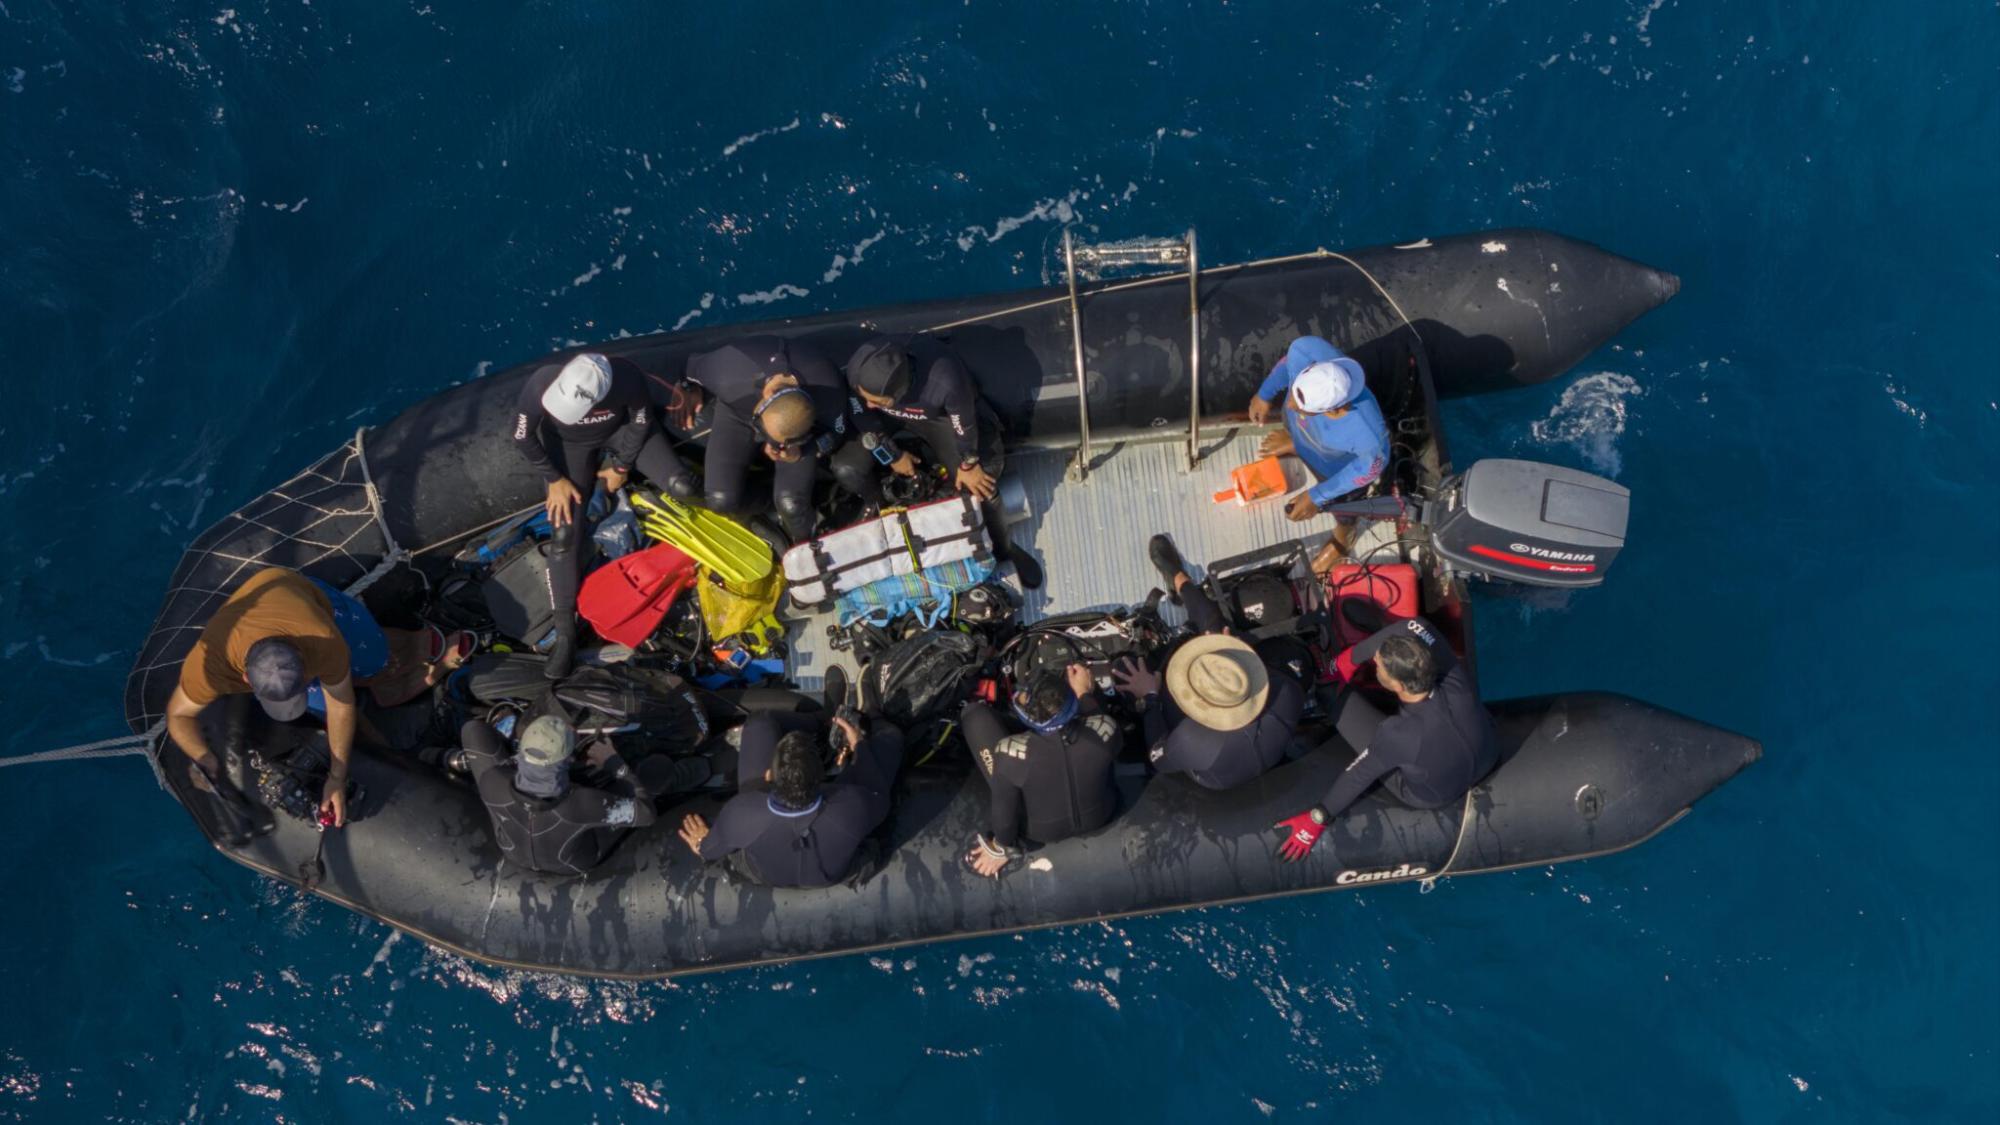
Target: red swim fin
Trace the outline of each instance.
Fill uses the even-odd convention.
[[[578,598],[578,612],[604,639],[635,648],[653,633],[678,596],[696,581],[696,564],[688,555],[670,544],[662,544],[618,558],[594,571],[582,582]]]

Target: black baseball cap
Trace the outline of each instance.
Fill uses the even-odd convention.
[[[872,395],[899,401],[909,392],[912,379],[909,355],[902,344],[889,336],[876,336],[859,347],[847,363],[847,374],[855,387]]]

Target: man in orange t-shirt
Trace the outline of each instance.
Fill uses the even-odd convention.
[[[336,606],[326,589],[296,571],[276,567],[253,576],[213,615],[183,663],[179,683],[167,705],[168,732],[220,794],[241,799],[223,775],[220,759],[211,753],[197,719],[206,706],[223,695],[252,693],[274,720],[291,722],[306,711],[308,690],[316,681],[325,698],[326,726],[332,765],[322,794],[321,813],[336,825],[345,824],[347,776],[358,716],[354,686],[356,656],[336,619]],[[386,659],[386,651],[373,667],[360,670],[373,674]],[[366,624],[379,639],[382,631],[370,619]]]

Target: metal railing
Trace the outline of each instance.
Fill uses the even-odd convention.
[[[1191,227],[1181,239],[1142,239],[1090,245],[1076,244],[1070,228],[1063,231],[1063,251],[1078,401],[1080,442],[1072,473],[1078,481],[1087,480],[1092,454],[1088,382],[1081,330],[1082,311],[1078,280],[1080,267],[1086,275],[1099,276],[1107,269],[1155,266],[1184,266],[1188,283],[1189,307],[1188,369],[1189,411],[1187,446],[1187,466],[1193,470],[1200,458],[1201,389],[1200,384],[1200,272],[1195,231]]]

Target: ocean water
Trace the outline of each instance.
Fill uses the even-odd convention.
[[[0,1118],[42,1121],[1140,1120],[1991,1121],[2000,1115],[2000,901],[1993,560],[2000,549],[2000,384],[1986,338],[2000,295],[2000,23],[1991,4],[1601,2],[746,4],[208,2],[0,4],[0,747],[10,756],[121,734],[120,685],[183,544],[211,519],[425,393],[570,341],[1041,282],[1063,223],[1105,239],[1199,228],[1206,262],[1517,224],[1546,225],[1679,273],[1684,292],[1559,383],[1451,406],[1455,453],[1536,457],[1611,473],[1637,492],[1632,544],[1603,590],[1478,607],[1489,695],[1604,687],[1759,736],[1767,757],[1651,844],[1585,864],[1208,911],[657,984],[587,983],[480,968],[253,876],[212,854],[136,758],[0,770]]]

